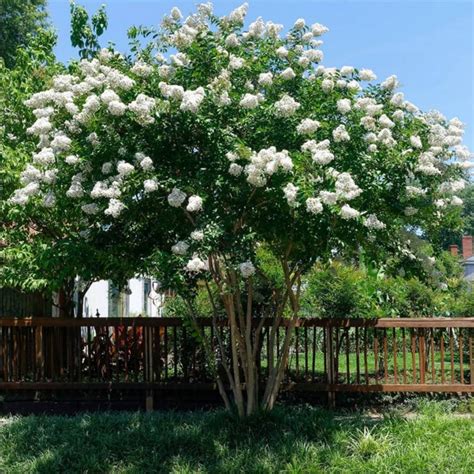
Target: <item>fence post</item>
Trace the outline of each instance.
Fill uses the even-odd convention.
[[[36,379],[42,380],[44,377],[44,366],[43,343],[43,327],[38,325],[35,329],[35,350],[36,372]]]
[[[144,346],[144,372],[145,382],[152,383],[153,381],[153,329],[154,328],[146,326],[143,328]],[[154,394],[153,389],[149,388],[146,392],[145,407],[146,412],[152,412],[154,407]]]
[[[334,371],[335,373],[335,361],[333,343],[333,329],[329,324],[325,327],[326,335],[326,361],[327,379],[328,385],[333,385],[335,382]],[[328,396],[328,405],[331,409],[335,408],[336,402],[336,395],[334,391],[329,387],[327,392]]]

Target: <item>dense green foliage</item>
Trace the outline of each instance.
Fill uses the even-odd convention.
[[[420,273],[407,276],[395,275],[361,265],[360,262],[344,263],[338,260],[323,264],[317,264],[305,279],[302,292],[302,317],[361,317],[365,318],[388,317],[474,316],[474,299],[468,285],[463,279],[463,271],[458,259],[451,256],[447,251],[439,255],[436,264],[435,273],[438,279],[434,281],[427,276]],[[209,302],[205,287],[199,287],[191,299],[193,311],[199,317],[211,317],[214,309]],[[170,317],[182,317],[188,315],[190,309],[187,302],[177,294],[166,299],[164,315]],[[265,254],[259,253],[259,265],[265,273],[273,275],[275,284],[280,279],[279,268],[271,261],[265,261]],[[257,298],[265,299],[265,295],[268,290],[265,280],[260,279],[256,289]],[[222,316],[224,311],[221,305],[217,308]]]
[[[33,39],[33,37],[47,25],[46,0],[2,0],[0,3],[0,58],[2,58],[6,66],[10,68],[14,66],[16,59],[18,48],[24,46]]]
[[[474,420],[450,414],[450,403],[431,403],[419,408],[417,417],[406,419],[395,414],[378,419],[338,412],[330,412],[309,406],[277,409],[272,414],[254,417],[240,422],[223,411],[186,413],[155,413],[151,415],[136,413],[79,415],[72,417],[47,416],[6,418],[0,421],[0,471],[12,473],[41,473],[62,472],[75,473],[96,472],[133,473],[162,472],[269,472],[344,472],[405,473],[448,472],[471,473],[474,432]]]
[[[448,226],[440,229],[432,236],[433,240],[437,241],[438,245],[444,249],[448,249],[449,245],[455,244],[461,247],[462,241],[462,235],[474,235],[474,183],[470,182],[460,194],[460,196],[463,200],[464,203],[462,209],[462,222],[457,224],[452,227]]]
[[[323,265],[317,265],[307,278],[307,286],[303,294],[303,311],[306,316],[333,317],[395,317],[472,316],[474,312],[472,293],[462,277],[462,269],[458,262],[446,253],[441,255],[437,263],[438,271],[443,272],[446,283],[437,286],[415,276],[406,277],[389,275],[362,267],[335,262]]]

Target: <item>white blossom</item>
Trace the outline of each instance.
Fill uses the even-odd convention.
[[[298,190],[299,188],[291,183],[288,183],[283,189],[284,194],[288,204],[291,207],[297,207],[297,199],[296,201]]]
[[[176,21],[179,21],[181,18],[182,20],[182,14],[178,7],[173,7],[170,14],[172,18]]]
[[[379,124],[384,128],[393,128],[395,125],[393,121],[391,121],[387,115],[384,114],[380,116],[378,120]]]
[[[137,75],[143,77],[147,77],[152,73],[153,69],[152,65],[147,64],[143,61],[140,60],[135,63],[131,69],[131,73],[132,72]]]
[[[305,20],[302,18],[300,18],[296,20],[294,24],[294,28],[297,30],[300,30],[304,28],[306,24]]]
[[[343,219],[347,220],[354,219],[360,216],[360,212],[350,206],[346,204],[341,208],[340,214]]]
[[[347,114],[351,109],[351,103],[350,99],[341,99],[337,101],[337,107],[338,111],[342,114]]]
[[[133,172],[135,169],[133,165],[122,160],[118,162],[117,166],[117,170],[120,176],[125,176]]]
[[[203,201],[202,198],[196,195],[193,195],[189,197],[188,204],[186,208],[187,212],[198,212],[202,210]]]
[[[277,114],[282,117],[288,117],[292,115],[297,111],[300,106],[300,104],[296,101],[289,95],[285,94],[281,99],[274,104],[275,110]]]
[[[100,210],[99,206],[95,203],[88,203],[90,204],[85,204],[81,206],[82,211],[86,214],[91,215],[97,215]]]
[[[113,164],[110,162],[104,162],[101,168],[102,173],[105,174],[110,174],[113,170]]]
[[[43,148],[40,152],[36,153],[33,154],[33,162],[37,164],[44,165],[49,165],[54,163],[55,161],[55,156],[53,150],[50,148]]]
[[[75,155],[70,155],[65,158],[65,162],[70,165],[74,165],[78,163],[79,162],[79,158]]]
[[[228,66],[230,70],[238,70],[242,68],[245,64],[245,60],[244,59],[231,54],[229,60],[229,66]]]
[[[139,164],[144,171],[149,171],[154,169],[153,161],[150,157],[142,155],[141,155],[138,157],[137,157],[138,153],[136,154],[136,158],[141,158],[140,159]]]
[[[333,90],[334,86],[334,82],[332,79],[326,78],[322,81],[321,86],[323,90],[323,91],[327,93]]]
[[[204,238],[204,232],[200,230],[194,230],[196,231],[192,231],[190,235],[191,239],[195,241],[202,241]]]
[[[27,133],[34,135],[43,135],[49,133],[52,129],[52,125],[48,118],[46,117],[41,117],[30,127],[27,129]]]
[[[382,89],[392,90],[397,88],[399,85],[398,79],[397,76],[393,75],[391,75],[384,81],[381,84]]]
[[[239,270],[242,275],[244,278],[248,278],[253,275],[254,275],[256,271],[255,267],[251,261],[246,261],[240,264],[239,265]]]
[[[172,254],[173,253],[177,255],[185,255],[187,252],[189,248],[189,246],[186,242],[182,241],[178,241],[176,244],[171,247]]]
[[[268,73],[263,73],[259,74],[258,83],[259,85],[264,86],[268,86],[272,85],[273,81],[273,74],[270,72],[266,72]]]
[[[286,80],[290,80],[296,77],[296,75],[292,68],[290,67],[289,67],[280,73],[280,77],[281,77]]]
[[[379,230],[383,229],[387,226],[382,222],[373,214],[370,214],[363,218],[363,225],[368,228],[370,229],[374,229]]]
[[[309,212],[313,214],[318,214],[322,212],[323,210],[323,206],[320,198],[308,198],[306,201],[306,207],[308,211]]]
[[[354,72],[354,67],[352,66],[343,66],[340,70],[340,75],[344,77],[346,77],[352,75]]]
[[[229,167],[229,173],[233,176],[240,176],[243,170],[243,167],[240,165],[236,163],[231,163],[231,164]]]
[[[350,137],[344,125],[342,124],[341,124],[333,130],[332,135],[334,139],[334,141],[338,142],[349,141]]]
[[[150,193],[155,191],[158,190],[159,186],[159,185],[156,179],[148,179],[144,181],[144,189],[145,193]]]
[[[373,71],[369,69],[363,69],[359,71],[359,76],[362,81],[373,81],[377,78]]]
[[[182,102],[179,108],[183,111],[189,111],[195,113],[198,111],[199,107],[204,99],[205,95],[204,90],[201,86],[199,88],[193,91],[185,91],[183,95]]]
[[[297,127],[297,132],[301,135],[314,133],[320,126],[320,122],[312,119],[306,118],[307,119],[303,119]]]
[[[239,46],[240,43],[239,39],[235,33],[230,33],[226,38],[225,43],[227,47],[235,47]]]
[[[410,143],[412,147],[417,148],[422,148],[422,144],[421,140],[419,136],[411,136],[410,139]]]
[[[329,31],[329,30],[330,29],[325,26],[318,23],[316,23],[311,26],[311,31],[313,35],[314,36],[316,37],[320,36]]]
[[[185,267],[185,270],[191,273],[199,273],[199,272],[208,270],[208,264],[202,260],[202,259],[195,255],[193,258],[188,261]]]
[[[286,58],[288,55],[288,51],[284,46],[280,46],[276,51],[276,54],[281,58]]]
[[[109,111],[111,115],[117,116],[121,116],[125,113],[127,108],[125,104],[119,101],[113,101],[108,104],[108,111]]]
[[[104,212],[104,214],[112,216],[113,218],[117,218],[125,208],[125,205],[120,201],[116,199],[112,198],[111,200],[110,198],[109,204],[107,208]]]
[[[186,194],[182,191],[179,189],[175,187],[176,188],[173,188],[171,193],[168,195],[167,199],[169,204],[173,207],[179,207],[182,205],[186,198]]]
[[[451,205],[456,206],[463,206],[463,200],[457,196],[453,196],[450,201]]]
[[[260,95],[256,94],[254,94],[246,93],[239,103],[240,106],[246,109],[252,109],[256,108],[259,104],[261,100],[261,99]]]
[[[339,199],[348,200],[352,200],[358,197],[362,193],[362,189],[357,186],[352,177],[348,172],[337,173],[336,181],[335,185],[336,193]]]

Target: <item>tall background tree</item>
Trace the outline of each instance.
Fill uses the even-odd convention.
[[[10,68],[14,66],[18,48],[27,45],[31,38],[41,32],[48,25],[48,17],[46,9],[46,0],[0,0],[0,57],[3,58],[5,65]]]

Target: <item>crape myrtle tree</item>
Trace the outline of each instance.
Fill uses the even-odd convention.
[[[285,35],[282,25],[258,19],[245,28],[246,3],[223,18],[213,15],[211,4],[203,4],[185,20],[175,7],[158,30],[131,28],[133,57],[125,57],[108,48],[95,57],[72,64],[70,73],[56,76],[50,89],[33,95],[27,102],[38,119],[27,129],[39,142],[23,175],[23,185],[10,197],[10,205],[28,210],[44,206],[77,222],[83,239],[91,246],[108,245],[112,255],[115,247],[132,249],[138,272],[155,272],[165,286],[189,297],[199,284],[208,288],[217,324],[222,306],[230,331],[230,356],[220,339],[214,358],[219,368],[217,382],[227,407],[235,406],[240,416],[250,415],[258,408],[270,410],[275,402],[287,363],[291,339],[299,316],[303,277],[317,261],[326,261],[333,255],[355,253],[361,249],[373,255],[401,254],[416,260],[407,231],[437,228],[458,212],[462,202],[455,193],[464,187],[464,169],[469,167],[470,152],[462,145],[463,125],[458,119],[447,120],[438,112],[422,113],[397,90],[399,83],[394,75],[377,84],[373,71],[346,66],[339,69],[322,66],[321,37],[328,28],[299,19]],[[269,375],[261,392],[256,362],[265,320],[269,322]],[[276,328],[283,322],[287,330],[277,352]],[[254,299],[256,286],[266,284],[265,301]]]

